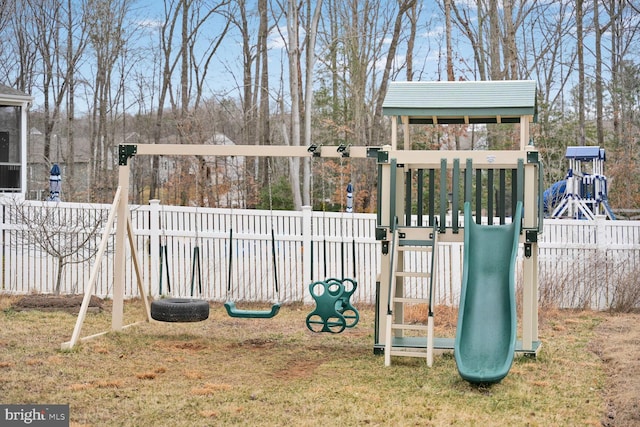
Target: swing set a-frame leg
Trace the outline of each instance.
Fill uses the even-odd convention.
[[[62,349],[70,349],[80,342],[86,341],[104,335],[107,331],[84,337],[80,337],[81,332],[91,298],[94,292],[95,284],[108,243],[111,230],[117,216],[127,219],[117,222],[116,243],[116,259],[114,265],[120,270],[116,270],[113,295],[112,320],[112,331],[118,331],[140,323],[139,322],[122,326],[123,309],[124,251],[124,233],[126,232],[128,239],[137,280],[137,284],[141,299],[144,305],[146,322],[151,321],[150,306],[143,283],[142,272],[135,247],[134,235],[127,203],[127,192],[123,195],[122,187],[118,186],[116,193],[102,236],[101,242],[94,262],[81,306],[72,335],[71,340],[60,345]]]

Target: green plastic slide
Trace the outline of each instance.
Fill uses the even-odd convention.
[[[463,379],[472,383],[495,383],[501,381],[508,373],[512,365],[515,347],[517,324],[515,301],[515,269],[522,213],[522,203],[518,201],[512,223],[504,225],[477,225],[472,218],[470,203],[466,202],[464,206],[464,257],[462,285],[454,353],[458,371]]]

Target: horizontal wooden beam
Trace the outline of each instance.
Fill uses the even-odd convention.
[[[527,155],[526,151],[520,150],[458,150],[454,151],[440,150],[394,150],[389,146],[378,147],[356,146],[318,146],[311,150],[305,146],[289,146],[275,145],[271,146],[251,145],[151,144],[140,144],[136,145],[121,145],[130,156],[145,155],[192,156],[226,156],[263,157],[296,157],[301,158],[308,157],[339,158],[343,157],[358,158],[372,157],[371,150],[382,151],[388,153],[387,159],[395,158],[398,164],[413,168],[431,168],[440,169],[441,159],[446,159],[447,164],[453,164],[454,159],[459,159],[463,170],[466,159],[472,159],[474,168],[493,168],[497,169],[515,167],[520,159],[524,160],[526,165]]]
[[[465,150],[448,151],[442,150],[407,151],[403,150],[390,150],[388,153],[388,159],[395,158],[398,165],[403,165],[406,167],[416,169],[440,169],[442,159],[446,159],[448,165],[453,165],[454,159],[460,159],[460,169],[465,169],[467,159],[471,159],[473,163],[473,168],[492,169],[515,168],[521,159],[527,164],[527,155],[526,151],[514,150],[510,151],[506,150],[485,150],[481,151]],[[382,151],[386,151],[383,147]]]
[[[310,157],[314,156],[314,152],[309,150],[307,146],[289,146],[275,145],[271,146],[257,145],[222,145],[188,144],[139,144],[134,146],[136,147],[135,155],[165,155],[176,156],[189,155],[193,156],[197,155],[202,156],[234,156],[257,157]],[[373,147],[359,146],[343,146],[344,152],[338,150],[339,146],[318,146],[315,150],[315,156],[330,158],[350,157],[357,158],[366,158],[368,151]]]

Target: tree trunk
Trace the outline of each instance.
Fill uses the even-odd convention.
[[[58,265],[56,277],[55,294],[55,295],[59,295],[61,290],[62,278],[63,270],[65,265],[64,258],[63,256],[58,256]]]
[[[595,34],[595,86],[596,108],[596,125],[597,143],[600,147],[604,147],[604,130],[603,117],[604,113],[603,102],[603,88],[602,65],[602,50],[601,46],[602,40],[602,34],[607,28],[600,28],[599,9],[599,0],[594,0],[593,23]]]
[[[578,123],[578,145],[584,146],[586,142],[585,127],[585,73],[584,50],[584,45],[583,10],[583,0],[576,0],[576,27],[578,66]]]
[[[318,28],[318,24],[322,7],[322,0],[317,0],[310,26],[307,32],[306,60],[305,105],[304,112],[305,146],[309,147],[312,143],[312,136],[311,132],[312,124],[313,95],[316,40]],[[302,193],[304,205],[311,205],[310,187],[311,175],[311,163],[309,158],[304,158],[303,186]]]
[[[500,17],[498,11],[498,0],[489,0],[489,9],[488,13],[489,21],[489,40],[490,62],[490,72],[492,80],[501,80],[505,77],[502,71],[501,53],[500,24]]]
[[[65,192],[67,200],[75,200],[75,163],[76,165],[74,130],[75,124],[75,65],[68,67],[68,82],[67,109],[67,151],[66,155],[67,163],[65,181]],[[67,0],[68,14],[67,27],[67,50],[66,52],[67,64],[74,64],[74,42],[73,25],[72,0]],[[87,193],[87,202],[89,196]]]
[[[453,65],[452,33],[451,10],[451,4],[452,0],[444,0],[445,26],[446,59],[446,65],[447,81],[455,81]]]
[[[415,42],[417,30],[418,13],[417,8],[417,2],[414,2],[408,14],[410,25],[410,29],[409,36],[407,44],[406,61],[406,75],[407,81],[413,81],[414,73],[413,60],[414,56]]]
[[[513,19],[513,3],[510,1],[503,1],[504,10],[505,32],[504,49],[503,47],[505,62],[505,78],[508,79],[515,80],[519,78],[518,73],[518,62],[516,40],[516,31]]]
[[[290,0],[288,3],[287,15],[288,45],[289,72],[291,104],[291,145],[296,146],[300,146],[301,127],[300,122],[300,90],[301,86],[299,77],[300,61],[300,52],[298,32],[299,24],[299,13],[296,2]],[[302,205],[302,201],[300,185],[300,163],[299,158],[290,158],[290,178],[294,202],[294,208],[299,211]]]

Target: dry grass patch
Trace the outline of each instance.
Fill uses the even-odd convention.
[[[192,380],[202,379],[205,375],[204,373],[200,371],[188,370],[183,373],[185,378]]]
[[[144,372],[140,373],[137,373],[135,374],[136,378],[143,380],[148,380],[155,379],[157,375],[157,373],[153,372]]]
[[[205,418],[216,418],[219,416],[219,412],[218,411],[210,410],[203,410],[199,412],[200,415]]]
[[[95,387],[92,384],[88,383],[80,383],[76,384],[72,384],[67,387],[68,390],[73,391],[81,391],[93,388]]]
[[[60,343],[69,340],[76,317],[64,312],[15,311],[8,308],[0,311],[0,328],[3,332],[0,356],[0,394],[7,403],[34,402],[71,403],[71,425],[155,427],[169,423],[174,427],[201,425],[367,425],[594,425],[604,418],[617,386],[605,374],[608,364],[617,359],[615,353],[590,351],[592,343],[599,339],[596,329],[610,319],[607,313],[565,311],[541,312],[542,349],[537,359],[517,357],[511,371],[502,382],[491,387],[476,387],[460,379],[451,353],[436,357],[430,370],[422,360],[400,358],[386,369],[382,357],[373,355],[374,315],[373,307],[359,307],[361,319],[357,327],[340,334],[312,334],[303,322],[311,307],[285,305],[274,319],[234,319],[227,317],[221,305],[213,303],[209,320],[193,324],[166,324],[154,322],[103,336],[71,351],[59,351]],[[435,321],[438,336],[455,336],[456,310],[436,306]],[[103,312],[88,315],[84,333],[93,333],[110,328],[110,304],[105,301]],[[140,301],[126,302],[124,315],[133,321],[143,317]],[[616,365],[615,377],[624,377],[626,366]],[[607,334],[630,333],[620,327],[607,330]],[[615,402],[616,417],[621,417],[621,403]],[[417,307],[414,316],[424,315],[424,308]],[[633,399],[633,389],[623,394]]]
[[[219,384],[207,383],[200,387],[195,387],[191,389],[191,394],[201,396],[205,396],[214,394],[222,391],[226,391],[231,390],[232,386],[228,384]]]
[[[68,390],[73,391],[80,391],[92,389],[115,389],[124,387],[124,382],[121,380],[97,380],[96,382],[91,382],[72,384],[67,387]]]
[[[135,374],[136,378],[143,380],[149,380],[154,379],[159,375],[157,374],[162,374],[166,372],[167,371],[165,367],[158,367],[151,371],[142,372],[138,373]]]
[[[603,421],[603,426],[625,426],[640,425],[640,359],[639,355],[640,337],[640,314],[615,315],[611,316],[602,324],[597,329],[599,339],[591,343],[591,349],[597,354],[604,363],[604,367],[607,374],[605,391],[606,405],[606,415]]]

